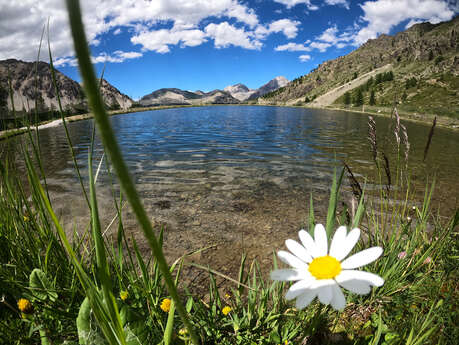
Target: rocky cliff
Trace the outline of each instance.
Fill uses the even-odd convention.
[[[12,109],[11,99],[9,95],[9,88],[8,81],[10,78],[13,91],[13,99],[15,111],[30,111],[38,107],[39,112],[54,110],[58,110],[58,101],[52,80],[50,64],[43,62],[26,62],[13,59],[0,61],[0,112],[2,117],[7,117],[8,110]],[[55,69],[56,82],[62,106],[66,111],[73,112],[87,112],[87,104],[82,87],[76,82],[62,73]],[[123,108],[129,108],[133,102],[129,97],[121,93],[114,87],[105,80],[102,80],[101,91],[105,102],[108,108],[116,109]]]
[[[225,87],[224,91],[229,93],[241,102],[249,100],[253,100],[258,98],[268,93],[276,90],[287,85],[289,81],[283,76],[278,76],[262,86],[257,89],[250,89],[245,85],[240,83],[230,86]]]

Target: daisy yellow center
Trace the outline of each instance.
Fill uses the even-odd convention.
[[[316,258],[310,263],[308,269],[312,276],[313,276],[317,279],[331,279],[337,276],[341,271],[341,266],[340,262],[331,256],[327,255],[328,256],[324,256]]]

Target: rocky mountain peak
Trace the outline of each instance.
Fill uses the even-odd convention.
[[[8,73],[10,74],[13,91],[13,96],[14,108],[17,110],[30,111],[35,108],[36,103],[39,108],[39,112],[45,112],[58,109],[58,101],[51,74],[51,65],[43,61],[35,62],[26,62],[14,59],[0,60],[0,105],[3,105],[0,116],[4,117],[8,117],[8,110],[12,110],[12,106],[8,90]],[[87,104],[83,90],[80,84],[65,75],[56,69],[54,70],[61,103],[65,111],[74,112],[88,112]],[[129,97],[123,94],[103,78],[101,86],[101,91],[105,102],[108,108],[117,109],[125,109],[130,107],[133,102]]]

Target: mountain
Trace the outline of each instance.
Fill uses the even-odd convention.
[[[262,86],[257,89],[250,89],[245,85],[240,83],[230,86],[225,87],[224,91],[229,92],[232,96],[240,101],[252,100],[262,96],[268,93],[276,90],[288,84],[289,81],[283,76],[278,76]]]
[[[339,107],[347,103],[345,93],[351,94],[351,108],[357,93],[362,91],[364,104],[368,104],[372,93],[377,106],[390,106],[396,101],[399,107],[407,111],[459,117],[459,57],[458,52],[459,30],[459,16],[452,20],[437,24],[423,23],[417,24],[393,36],[383,35],[368,41],[350,54],[323,63],[309,73],[294,80],[287,85],[265,95],[257,100],[261,104],[307,104],[311,106],[328,106]]]
[[[268,93],[272,92],[286,86],[289,82],[286,78],[282,76],[278,76],[262,86],[256,90],[257,91],[248,98],[251,99],[255,99],[263,96]]]
[[[244,101],[248,99],[250,96],[256,92],[256,90],[251,90],[246,86],[243,84],[239,83],[234,85],[225,87],[224,90],[225,91],[231,94],[232,96],[240,101]]]
[[[127,109],[131,107],[133,103],[132,99],[126,95],[122,93],[116,88],[104,79],[102,81],[100,88],[101,93],[104,101],[107,106],[111,109]]]
[[[199,90],[195,92],[182,90],[175,88],[162,88],[142,97],[139,102],[143,106],[168,105],[189,105],[212,104],[237,104],[240,102],[226,91],[216,90],[206,93]]]
[[[36,101],[40,112],[58,109],[58,102],[51,74],[51,66],[45,62],[28,62],[12,59],[0,61],[0,117],[6,116],[7,112],[12,109],[9,93],[8,78],[11,78],[13,94],[14,109],[19,110],[30,111],[35,108]],[[87,104],[81,85],[57,70],[54,70],[62,106],[66,110],[73,112],[87,112]],[[129,97],[121,93],[114,87],[105,80],[102,80],[101,89],[102,94],[107,107],[112,109],[129,108],[133,102]],[[37,79],[37,87],[34,81]]]

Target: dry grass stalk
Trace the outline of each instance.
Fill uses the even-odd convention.
[[[401,146],[400,145],[400,118],[396,107],[395,106],[394,111],[396,121],[395,124],[394,133],[397,143],[397,147]]]
[[[369,140],[374,161],[376,162],[377,154],[377,148],[376,129],[376,124],[372,116],[369,116],[368,126],[369,126],[368,134],[368,138]]]
[[[343,163],[348,173],[348,179],[349,177],[351,187],[354,195],[359,202],[363,194],[362,189],[359,183],[352,172],[349,166],[344,162]]]
[[[436,125],[437,116],[436,118],[436,115],[434,119],[429,133],[426,145],[424,152],[423,162],[426,158],[427,157],[428,151],[430,147],[431,141],[434,133],[434,129]]]
[[[391,175],[389,161],[387,157],[384,152],[382,152],[384,163],[384,168],[387,178],[388,181],[386,186],[388,192],[390,191],[391,183]]]
[[[405,158],[405,163],[407,167],[408,161],[410,147],[410,144],[408,138],[407,130],[405,126],[402,124],[401,123],[402,134],[403,134],[402,138],[402,142],[405,147],[405,152],[404,150]]]

